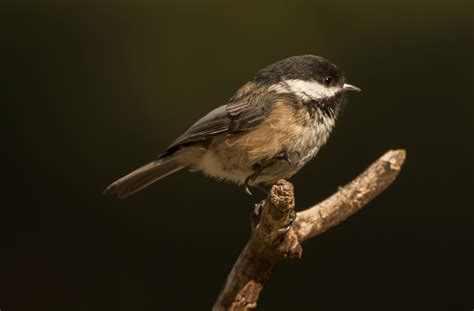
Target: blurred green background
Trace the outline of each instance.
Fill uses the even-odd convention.
[[[291,179],[296,188],[297,209],[303,209],[331,194],[390,148],[407,148],[407,163],[395,184],[359,213],[337,227],[304,245],[304,258],[278,265],[259,302],[259,310],[471,310],[473,301],[473,87],[473,2],[460,0],[367,1],[3,1],[0,7],[2,31],[2,101],[4,201],[0,210],[0,310],[209,310],[238,254],[249,237],[248,217],[261,194],[250,197],[234,185],[216,182],[197,173],[179,172],[125,201],[101,196],[102,190],[115,179],[152,159],[198,118],[229,99],[235,90],[268,64],[291,55],[314,54],[325,56],[344,70],[350,82],[364,89],[362,93],[353,94],[332,136],[317,158]]]

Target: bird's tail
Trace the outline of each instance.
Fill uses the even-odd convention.
[[[109,195],[115,195],[120,198],[123,199],[137,192],[162,178],[163,178],[183,168],[173,157],[166,159],[162,159],[151,162],[139,168],[114,182],[105,189],[104,194]]]

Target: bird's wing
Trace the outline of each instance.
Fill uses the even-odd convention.
[[[271,111],[272,106],[283,96],[275,92],[268,92],[267,87],[255,85],[253,82],[249,82],[236,92],[226,105],[221,106],[213,110],[193,124],[189,129],[175,140],[159,157],[164,157],[173,153],[178,150],[181,146],[204,140],[210,136],[225,132],[232,133],[248,130],[253,128],[259,124]]]

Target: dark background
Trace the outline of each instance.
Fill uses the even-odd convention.
[[[2,148],[4,185],[0,221],[0,310],[209,310],[249,234],[248,216],[261,195],[247,196],[242,189],[226,183],[218,183],[197,173],[179,172],[125,201],[101,196],[102,190],[112,181],[154,157],[199,117],[226,101],[236,89],[267,64],[292,55],[321,54],[343,68],[350,82],[362,88],[364,92],[352,95],[332,137],[316,158],[291,180],[296,188],[297,209],[303,209],[331,194],[390,148],[407,148],[408,159],[397,181],[371,204],[339,226],[305,244],[302,260],[282,263],[275,270],[259,301],[259,310],[471,310],[473,305],[473,80],[473,1],[374,1],[127,1],[1,1]]]

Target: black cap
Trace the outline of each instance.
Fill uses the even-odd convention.
[[[266,67],[260,71],[254,79],[254,82],[261,84],[273,84],[284,80],[297,79],[306,81],[310,80],[314,80],[322,84],[329,86],[337,85],[341,86],[345,83],[345,78],[343,72],[333,64],[323,57],[314,55],[304,55],[300,56],[294,56],[276,62]]]

